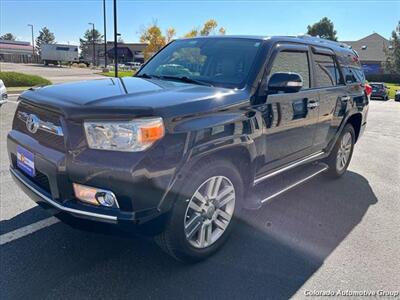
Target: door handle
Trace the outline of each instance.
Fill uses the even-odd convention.
[[[319,102],[314,100],[312,100],[307,103],[307,108],[312,109],[313,109],[319,106]]]
[[[349,96],[343,96],[339,99],[343,102],[346,102],[350,100],[352,98]]]

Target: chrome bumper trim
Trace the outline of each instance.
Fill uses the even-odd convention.
[[[51,205],[60,210],[74,214],[86,216],[110,221],[117,221],[117,217],[113,216],[95,213],[84,211],[66,207],[61,205],[31,186],[26,180],[17,173],[14,169],[10,168],[10,171],[12,174],[14,176],[28,188],[38,196],[40,197]]]

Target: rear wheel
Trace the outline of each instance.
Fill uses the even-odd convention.
[[[236,167],[230,162],[223,160],[207,160],[206,162],[196,167],[194,172],[184,181],[181,194],[175,204],[166,227],[165,231],[155,238],[161,248],[176,259],[185,262],[195,262],[206,258],[218,250],[224,243],[227,239],[232,228],[234,215],[243,193],[243,183],[240,175]]]
[[[347,124],[344,128],[337,141],[331,153],[326,161],[329,167],[327,174],[332,177],[337,178],[342,176],[346,171],[351,160],[355,142],[355,132],[353,127],[351,124]]]

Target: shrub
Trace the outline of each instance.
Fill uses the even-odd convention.
[[[88,66],[84,63],[79,63],[78,66],[80,68],[85,68]]]
[[[52,83],[48,80],[42,77],[36,75],[32,75],[14,72],[0,72],[0,78],[4,83],[6,87],[24,87],[40,85],[48,85]]]
[[[366,74],[366,79],[370,82],[378,82],[395,83],[400,83],[400,74]]]

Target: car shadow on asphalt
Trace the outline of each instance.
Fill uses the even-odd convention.
[[[4,299],[28,297],[37,299],[72,298],[130,299],[143,298],[216,298],[287,299],[294,295],[309,278],[323,265],[324,261],[360,222],[370,206],[377,203],[377,199],[367,180],[358,174],[349,171],[341,179],[331,180],[321,176],[265,204],[261,209],[240,214],[237,225],[226,245],[217,253],[206,261],[193,265],[185,265],[175,261],[147,240],[139,238],[127,239],[79,231],[60,223],[5,245],[1,247],[1,275],[0,286]]]

